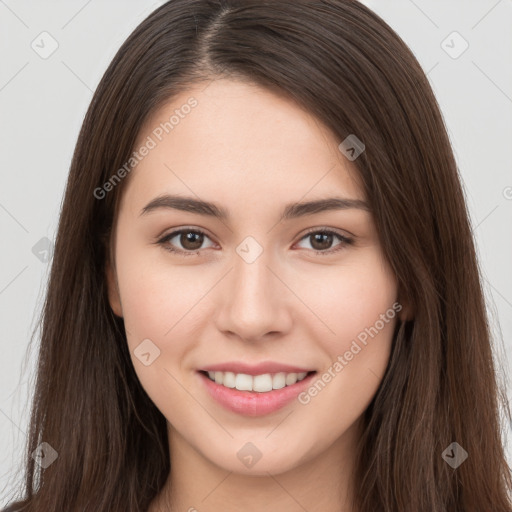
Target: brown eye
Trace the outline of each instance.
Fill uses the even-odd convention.
[[[196,250],[200,249],[203,243],[204,236],[202,233],[194,232],[181,232],[179,240],[185,250]]]
[[[210,238],[202,231],[190,229],[183,229],[181,230],[175,231],[159,240],[158,243],[171,252],[179,253],[185,255],[195,255],[203,246],[205,240]]]
[[[304,236],[301,240],[310,240],[310,248],[318,254],[331,254],[339,250],[352,243],[352,239],[351,239],[331,230],[317,230],[315,231],[311,231]],[[333,246],[333,244],[336,238],[340,241]]]
[[[325,250],[330,248],[333,242],[333,235],[326,233],[316,233],[310,236],[312,242],[312,246],[314,250]]]

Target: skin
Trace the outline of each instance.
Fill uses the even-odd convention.
[[[389,360],[395,317],[305,406],[296,400],[279,411],[260,417],[247,417],[227,410],[211,399],[196,371],[207,365],[233,360],[251,363],[276,361],[313,369],[322,375],[365,328],[372,326],[397,300],[397,282],[384,258],[371,213],[362,209],[330,210],[278,223],[285,204],[337,196],[365,200],[354,165],[339,152],[339,140],[325,126],[290,100],[250,83],[222,79],[192,87],[158,110],[141,129],[136,147],[141,146],[154,129],[193,95],[199,103],[133,170],[123,193],[114,232],[114,266],[107,265],[110,304],[115,314],[124,318],[132,360],[142,386],[167,420],[172,471],[163,490],[151,504],[150,511],[232,512],[240,510],[278,512],[351,511],[356,443],[361,433],[362,415],[377,391]],[[214,202],[229,211],[228,221],[163,207],[140,216],[142,208],[161,193],[177,194]],[[184,237],[176,236],[167,243],[192,255],[172,254],[156,241],[182,227],[206,232],[198,252]],[[327,252],[344,243],[335,236],[322,246],[305,233],[312,228],[328,228],[354,240],[331,254],[315,254],[315,250]],[[146,367],[133,353],[143,339],[149,339],[160,349],[160,356]],[[250,235],[262,246],[263,253],[249,265],[235,250]],[[240,462],[237,453],[249,440],[263,454],[251,469]]]

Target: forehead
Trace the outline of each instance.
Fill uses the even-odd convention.
[[[233,191],[240,201],[282,202],[292,199],[298,200],[306,195],[324,196],[334,190],[347,197],[364,199],[355,166],[342,155],[338,148],[340,141],[321,122],[290,99],[250,83],[221,79],[207,83],[196,84],[164,104],[143,124],[134,149],[140,148],[145,144],[152,147],[132,171],[125,194],[132,198],[147,198],[163,192],[179,192],[229,201]]]

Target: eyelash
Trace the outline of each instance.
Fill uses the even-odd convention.
[[[348,245],[353,244],[353,239],[347,237],[335,231],[325,228],[314,228],[306,233],[299,241],[300,241],[314,234],[324,234],[337,236],[341,243],[337,245],[334,249],[330,249],[323,251],[313,249],[313,253],[318,256],[329,255],[344,249]],[[189,250],[187,251],[174,248],[170,245],[166,243],[177,235],[184,233],[194,233],[203,235],[209,238],[207,234],[199,229],[185,228],[173,232],[159,239],[156,243],[161,246],[166,250],[172,253],[185,257],[199,254],[200,250],[194,251]]]

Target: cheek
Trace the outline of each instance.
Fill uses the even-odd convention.
[[[397,297],[397,288],[396,281],[390,269],[383,260],[379,252],[369,252],[335,269],[331,267],[326,278],[318,281],[323,285],[311,288],[307,296],[312,308],[323,322],[320,328],[323,334],[321,338],[325,349],[333,358],[349,349],[353,340],[357,339],[364,340],[370,330],[374,334],[373,326],[377,326],[379,339],[386,339],[392,336],[394,319],[398,315],[393,306]],[[306,293],[306,283],[304,282],[304,293]],[[315,336],[319,337],[320,329]]]
[[[199,267],[188,267],[168,264],[161,250],[136,249],[136,244],[127,243],[125,247],[119,246],[118,251],[117,270],[124,320],[131,352],[143,340],[148,338],[154,342],[162,352],[172,352],[175,356],[184,349],[184,340],[191,338],[183,335],[185,327],[189,329],[194,317],[202,312],[201,298],[206,291],[206,285],[200,275]]]
[[[360,260],[357,264],[343,268],[326,293],[317,295],[317,305],[324,315],[319,315],[334,333],[316,337],[327,355],[327,363],[300,400],[308,411],[309,416],[323,425],[323,433],[328,437],[336,437],[340,429],[346,429],[359,417],[363,414],[377,391],[389,361],[394,330],[401,307],[396,301],[397,288],[395,279],[390,270],[384,263],[379,254],[375,254],[365,260]]]
[[[138,332],[146,337],[150,334],[161,338],[185,312],[185,306],[198,297],[199,292],[194,274],[179,266],[167,264],[163,248],[142,246],[140,240],[134,240],[130,243],[128,234],[120,234],[121,240],[117,248],[117,273],[125,322],[134,326],[145,327],[146,332]]]
[[[166,265],[148,257],[148,251],[128,251],[120,248],[117,264],[117,271],[129,351],[139,382],[159,410],[174,423],[176,422],[175,411],[183,411],[190,407],[190,398],[180,383],[182,379],[180,375],[189,353],[194,350],[194,327],[198,318],[205,316],[203,309],[204,303],[201,298],[206,291],[201,289],[199,277],[193,277],[198,274],[192,270],[185,271],[183,267]],[[144,364],[142,357],[149,351],[150,365]]]

